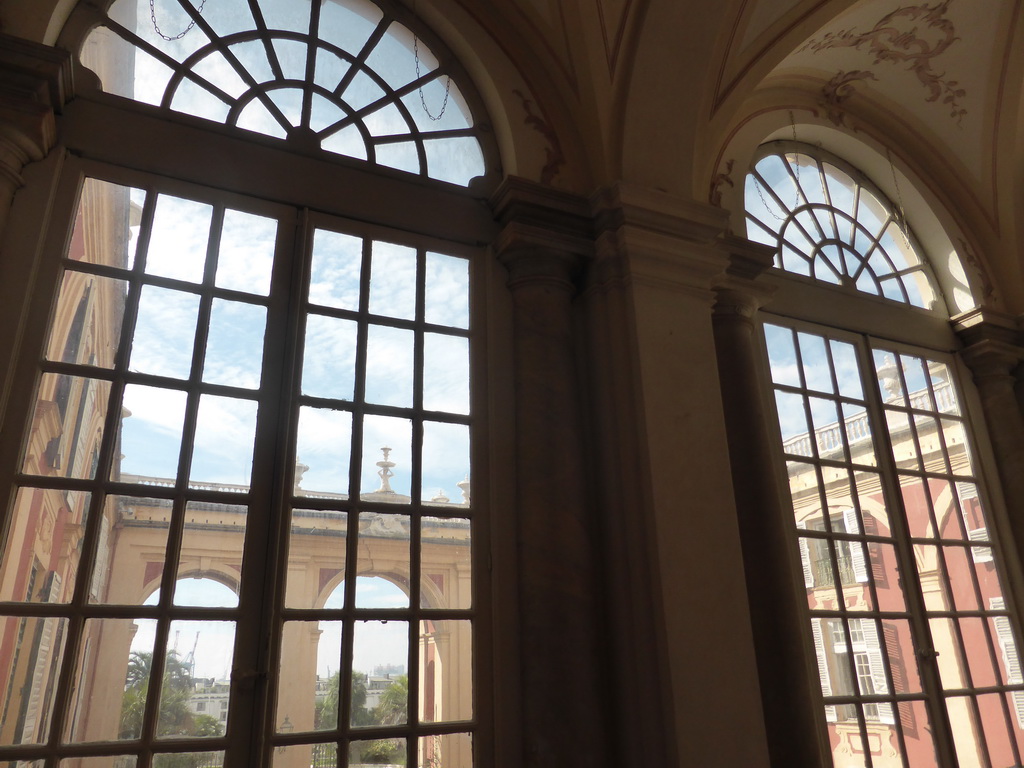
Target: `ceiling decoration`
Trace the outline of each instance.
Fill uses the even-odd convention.
[[[914,73],[927,92],[926,102],[940,101],[949,107],[949,116],[960,122],[968,110],[962,104],[968,92],[956,80],[948,79],[945,73],[935,69],[937,59],[959,40],[953,23],[946,15],[952,0],[943,0],[933,4],[921,4],[900,7],[880,19],[871,30],[860,32],[853,28],[827,33],[808,42],[801,51],[808,50],[816,54],[830,49],[851,48],[874,55],[873,66],[886,63],[902,67]],[[861,76],[851,78],[849,73],[836,75],[846,78],[838,87],[847,89],[844,98],[849,96],[853,81],[866,78],[877,79],[872,73],[860,73]]]
[[[869,80],[877,80],[876,76],[870,71],[864,70],[856,70],[847,72],[839,71],[822,89],[823,103],[825,116],[838,127],[852,127],[847,122],[844,104],[855,92],[854,84],[860,81]]]

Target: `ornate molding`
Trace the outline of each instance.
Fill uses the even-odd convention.
[[[519,97],[526,115],[524,123],[534,128],[547,140],[548,145],[545,149],[546,163],[541,169],[540,178],[541,183],[546,185],[551,183],[565,162],[565,157],[557,134],[543,118],[535,114],[533,110],[533,101],[529,99],[519,90],[515,89],[512,93]]]
[[[884,62],[896,65],[905,65],[905,69],[914,73],[928,93],[926,102],[940,102],[949,109],[949,115],[959,123],[968,112],[961,104],[967,92],[959,83],[934,70],[935,60],[959,39],[952,22],[946,15],[952,0],[943,0],[930,5],[925,3],[900,7],[880,19],[871,30],[860,32],[850,29],[827,33],[821,38],[812,39],[803,49],[816,53],[830,49],[851,48],[872,54],[874,66]]]
[[[725,163],[724,170],[719,172],[710,183],[709,198],[710,203],[717,207],[722,207],[723,185],[732,188],[736,187],[732,175],[735,159],[730,159]]]
[[[873,72],[865,70],[854,70],[849,72],[839,71],[822,89],[824,115],[837,127],[852,127],[847,124],[844,103],[855,93],[854,84],[860,81],[877,79]]]

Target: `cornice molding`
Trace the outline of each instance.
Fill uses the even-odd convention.
[[[3,174],[20,186],[20,170],[26,162],[42,159],[57,142],[56,116],[74,93],[72,60],[70,54],[61,50],[6,35],[0,35],[0,142],[4,145]]]

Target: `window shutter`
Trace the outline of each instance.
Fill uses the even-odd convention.
[[[21,734],[22,742],[31,742],[37,739],[36,731],[41,715],[42,698],[45,676],[49,669],[54,635],[60,620],[56,618],[43,618],[41,630],[39,634],[33,666],[31,688]],[[58,602],[62,580],[60,574],[53,570],[50,574],[49,587],[45,590],[47,603]]]
[[[885,671],[884,661],[882,656],[883,650],[881,646],[876,621],[865,619],[860,622],[864,638],[865,653],[867,654],[872,681],[876,694],[886,695],[890,693],[889,687]],[[894,724],[892,704],[888,703],[877,703],[879,721],[889,724]]]
[[[799,536],[798,539],[800,553],[801,563],[803,571],[805,588],[810,589],[814,587],[814,581],[812,568],[810,560],[809,547],[806,538]],[[797,523],[798,529],[806,529],[806,523]]]
[[[890,670],[894,692],[899,693],[906,692],[907,688],[905,664],[902,658],[889,656]],[[896,626],[883,622],[882,627],[885,644],[885,648],[900,649]],[[912,706],[907,705],[899,707],[900,718],[904,729],[913,730],[915,726]]]
[[[823,696],[829,697],[832,693],[828,668],[828,661],[825,648],[821,619],[812,619],[811,624],[813,638],[818,666],[820,684]],[[836,706],[832,705],[825,705],[826,718],[828,722],[837,722]]]
[[[850,554],[852,570],[856,581],[862,583],[869,582],[863,547],[861,542],[847,542],[847,548]],[[851,508],[843,511],[843,516],[846,532],[857,534],[861,533],[856,510]]]
[[[1019,684],[1024,682],[1019,654],[1014,640],[1012,628],[1009,618],[1005,616],[992,616],[993,623],[995,627],[1003,655],[1008,684]],[[1024,728],[1024,691],[1013,691],[1012,695],[1016,717],[1019,726]],[[990,609],[1001,610],[1005,607],[1004,598],[990,598]]]

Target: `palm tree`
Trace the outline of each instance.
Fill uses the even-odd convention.
[[[408,675],[398,675],[382,694],[375,712],[375,721],[382,725],[392,725],[403,724],[408,721],[408,708],[409,694]]]
[[[216,733],[212,733],[208,722],[197,723],[195,715],[188,709],[188,702],[195,686],[189,665],[172,649],[165,658],[158,722],[158,735],[220,735],[220,724],[216,723]],[[125,682],[119,737],[123,739],[137,739],[141,734],[153,665],[153,653],[133,651],[130,656]],[[197,732],[197,726],[201,726],[202,733]]]

